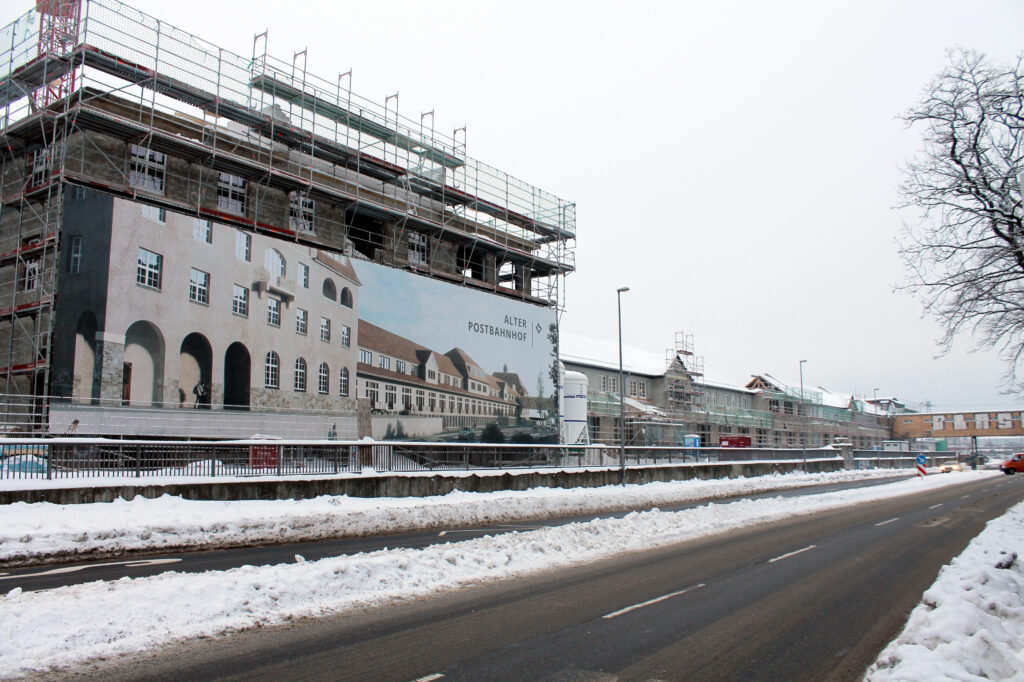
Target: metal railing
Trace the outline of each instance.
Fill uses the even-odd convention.
[[[619,467],[618,447],[601,445],[584,446],[309,440],[161,441],[72,438],[32,439],[0,438],[0,479],[67,479],[88,477],[139,478],[172,477],[237,477],[360,474],[369,469],[379,472],[421,472],[560,468]],[[804,452],[798,449],[626,447],[625,463],[629,468],[681,464],[691,465],[762,461],[802,461]],[[807,450],[807,460],[840,460],[839,450]],[[913,453],[897,453],[910,457],[893,458],[889,465],[913,467]]]

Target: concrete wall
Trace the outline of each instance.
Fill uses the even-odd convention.
[[[243,481],[219,483],[185,483],[161,486],[136,482],[97,487],[0,491],[0,504],[19,502],[49,502],[57,504],[108,502],[121,498],[129,500],[137,496],[156,498],[166,494],[191,500],[304,499],[325,495],[347,495],[355,497],[421,497],[447,494],[453,491],[489,492],[547,487],[556,488],[597,487],[620,484],[620,470],[611,468],[594,471],[508,472],[496,475],[472,475],[461,477],[439,475],[425,476],[374,476],[343,478],[294,479],[267,481]],[[661,467],[627,468],[626,483],[636,484],[660,481],[753,477],[777,473],[787,473],[804,468],[796,461],[782,461],[685,465]],[[808,472],[826,472],[842,470],[845,462],[837,459],[807,461]]]

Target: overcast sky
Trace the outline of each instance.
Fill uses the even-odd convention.
[[[908,294],[893,291],[904,277],[894,241],[905,215],[894,209],[900,162],[918,149],[920,136],[897,119],[945,64],[947,47],[980,49],[997,62],[1010,62],[1024,49],[1024,5],[1017,0],[802,2],[509,2],[267,2],[227,3],[139,0],[133,6],[245,56],[251,53],[253,35],[269,27],[269,53],[284,59],[307,46],[309,70],[329,80],[352,67],[354,91],[377,102],[398,90],[400,113],[414,118],[434,108],[439,131],[468,125],[468,154],[577,204],[577,272],[569,277],[564,328],[579,334],[610,338],[616,335],[616,287],[630,286],[622,301],[625,343],[663,353],[679,330],[692,334],[708,367],[739,382],[760,371],[795,380],[803,358],[805,383],[865,396],[894,394],[914,408],[926,400],[944,410],[1019,407],[1023,401],[999,393],[1003,366],[994,353],[972,353],[972,339],[965,339],[946,357],[935,359],[940,329]]]

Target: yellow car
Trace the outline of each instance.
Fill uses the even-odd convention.
[[[955,471],[962,471],[962,468],[960,464],[955,462],[947,462],[939,466],[939,473],[947,473]]]

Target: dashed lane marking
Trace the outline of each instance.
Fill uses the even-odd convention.
[[[26,573],[14,575],[6,574],[0,574],[0,580],[4,580],[71,573],[101,567],[122,565],[128,567],[140,567],[175,563],[183,560],[179,558],[166,558],[162,559],[153,559],[110,562],[61,567],[44,571],[32,573]]]
[[[784,554],[768,560],[768,563],[773,563],[816,548],[816,545],[811,545],[804,548],[791,552]]]
[[[943,506],[943,503],[939,503],[928,508],[931,509],[935,509],[940,507]]]
[[[875,524],[876,526],[880,526],[888,524],[893,522],[899,519],[899,517],[894,517],[894,518],[881,522]]]
[[[681,590],[663,595],[610,613],[601,617],[604,619],[610,619],[641,608],[687,593],[705,586],[706,584],[702,583],[687,587]]]

